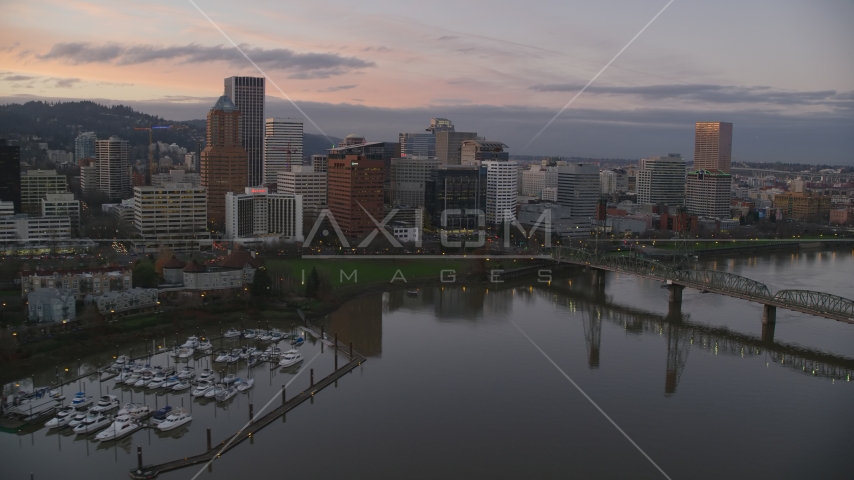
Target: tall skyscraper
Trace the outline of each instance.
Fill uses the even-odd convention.
[[[405,206],[419,208],[424,207],[425,201],[425,185],[432,173],[439,165],[438,159],[430,157],[409,157],[405,158],[395,158],[391,160],[391,203],[396,206]]]
[[[265,79],[261,77],[236,77],[226,77],[224,93],[241,113],[241,144],[248,154],[247,173],[248,185],[261,185],[264,180],[265,103]]]
[[[595,216],[600,194],[599,175],[599,166],[592,164],[577,163],[558,167],[558,204],[570,208],[570,216],[576,218],[586,218]]]
[[[720,170],[707,170],[703,169],[687,173],[686,180],[686,208],[689,214],[717,218],[730,218],[731,175]]]
[[[207,115],[207,145],[201,154],[200,167],[201,185],[207,189],[208,219],[209,223],[218,224],[225,221],[225,195],[229,192],[242,192],[248,186],[247,177],[247,151],[243,148],[240,138],[241,114],[228,96],[221,96]]]
[[[669,206],[677,206],[685,204],[685,192],[686,172],[684,159],[678,154],[669,154],[668,156],[652,157],[640,160],[640,169],[637,173],[637,200],[639,204],[657,204],[662,203]]]
[[[94,132],[87,132],[79,134],[75,139],[75,151],[74,160],[79,163],[80,160],[84,158],[94,158],[96,154],[96,144],[97,138]]]
[[[733,124],[724,122],[697,122],[695,130],[694,170],[719,170],[725,173],[730,173],[732,156],[732,142]]]
[[[289,171],[293,165],[303,165],[303,124],[302,120],[283,118],[267,118],[265,124],[264,165],[264,184],[276,184],[278,172]]]
[[[487,176],[486,167],[473,165],[457,165],[451,166],[441,165],[431,172],[431,176],[426,183],[425,201],[427,210],[432,220],[433,225],[440,226],[444,229],[453,231],[462,230],[474,230],[480,228],[477,211],[484,212],[486,207]]]
[[[12,202],[16,213],[21,213],[21,184],[20,161],[20,146],[9,146],[6,139],[0,139],[0,200]]]
[[[352,238],[363,236],[375,228],[366,211],[379,222],[384,216],[383,188],[384,178],[384,160],[373,160],[361,155],[344,155],[343,158],[330,158],[328,164],[328,201],[329,209],[342,230],[345,236]]]
[[[131,185],[131,167],[129,161],[129,142],[112,135],[109,139],[96,141],[96,154],[99,182],[98,190],[106,195],[114,202],[130,198],[132,194]]]

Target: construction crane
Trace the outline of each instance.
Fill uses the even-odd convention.
[[[134,130],[143,131],[147,130],[149,133],[149,163],[146,183],[151,186],[151,179],[153,168],[153,130],[183,129],[188,127],[185,125],[151,125],[148,127],[135,127]]]

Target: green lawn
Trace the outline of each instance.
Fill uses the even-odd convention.
[[[465,260],[408,259],[404,260],[394,260],[347,258],[339,259],[305,259],[301,258],[287,259],[266,259],[265,266],[272,272],[280,271],[283,267],[287,269],[291,277],[298,281],[302,280],[304,274],[306,279],[313,268],[324,269],[328,274],[333,287],[347,285],[381,282],[390,282],[399,269],[398,280],[402,274],[406,280],[421,278],[438,278],[441,270],[455,270],[457,275],[465,274],[469,269],[470,262]],[[394,283],[404,283],[399,280]]]

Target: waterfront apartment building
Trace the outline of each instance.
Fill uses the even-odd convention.
[[[277,179],[277,192],[284,193],[301,196],[304,211],[315,210],[316,208],[327,204],[327,173],[314,170],[312,166],[295,166],[289,171],[279,172]]]
[[[48,193],[45,198],[41,200],[41,217],[69,217],[71,229],[73,233],[79,232],[80,222],[80,201],[75,199],[73,193]]]
[[[418,208],[424,207],[425,201],[425,186],[432,173],[441,164],[436,157],[414,157],[397,158],[391,159],[391,203],[395,206],[406,206]]]
[[[575,163],[562,166],[558,166],[558,188],[557,192],[558,204],[570,208],[570,215],[575,218],[590,218],[595,216],[601,189],[599,183],[599,166],[592,164]]]
[[[226,195],[226,217],[225,230],[227,239],[245,246],[252,246],[276,241],[295,242],[303,242],[303,207],[301,195],[288,193],[270,193],[266,187],[247,187],[242,194],[230,192]]]
[[[725,122],[697,122],[695,128],[694,171],[705,170],[718,170],[724,173],[730,173],[732,156],[732,142],[733,124]]]
[[[21,212],[37,215],[41,212],[41,200],[45,198],[47,194],[59,193],[63,193],[67,191],[67,185],[66,176],[58,173],[54,170],[29,170],[20,174],[16,168],[15,175],[20,179],[20,192]]]
[[[142,239],[134,243],[137,251],[147,252],[158,251],[165,246],[177,251],[197,250],[209,244],[210,235],[207,231],[207,203],[206,190],[202,187],[179,183],[160,186],[134,186],[133,211],[133,220],[135,228]]]
[[[773,201],[773,208],[777,209],[781,211],[784,219],[789,218],[802,221],[817,222],[825,221],[829,220],[832,205],[831,196],[823,195],[813,192],[786,192],[775,195]]]
[[[653,157],[641,159],[640,168],[637,172],[637,204],[658,204],[662,203],[669,206],[685,205],[686,171],[686,164],[683,158],[678,154],[670,154],[666,156]]]
[[[74,160],[79,163],[82,158],[94,158],[96,154],[96,145],[97,137],[94,132],[87,132],[79,134],[75,139],[75,143]]]
[[[124,267],[105,267],[96,269],[82,270],[70,270],[23,272],[21,276],[22,298],[26,299],[32,292],[48,289],[61,289],[71,292],[76,299],[82,300],[88,295],[100,295],[107,292],[125,290],[132,288],[132,272]]]
[[[453,130],[436,130],[434,133],[436,137],[436,155],[442,165],[461,165],[461,147],[464,140],[473,140],[477,139],[477,132],[457,132]]]
[[[328,203],[329,209],[346,237],[353,238],[361,237],[374,229],[375,225],[369,215],[378,221],[382,221],[384,210],[383,194],[384,172],[384,160],[375,160],[359,155],[345,155],[344,158],[330,158],[328,164]]]
[[[465,140],[461,143],[460,150],[460,165],[479,165],[484,161],[509,161],[509,153],[504,150],[509,147],[501,142],[482,139],[475,139],[473,140]]]
[[[21,195],[20,152],[20,147],[8,145],[6,139],[0,139],[0,201],[5,201],[12,202],[15,212],[21,213],[22,200]]]
[[[276,183],[279,172],[289,171],[294,165],[303,165],[303,121],[289,118],[267,118],[265,122],[264,167],[264,184],[270,185]]]
[[[241,144],[247,154],[247,170],[245,186],[252,186],[261,185],[264,180],[264,151],[265,129],[265,77],[250,77],[232,76],[224,79],[224,95],[229,98],[235,107],[241,114],[241,128],[239,133]]]
[[[685,204],[688,214],[727,220],[730,216],[731,175],[720,170],[704,170],[689,171],[686,176],[686,189]]]
[[[440,226],[447,231],[475,230],[483,226],[480,222],[485,222],[485,216],[487,185],[487,167],[472,165],[441,165],[431,172],[431,177],[427,180],[425,190],[425,206],[434,226]]]
[[[514,161],[485,160],[480,163],[487,169],[486,218],[486,224],[491,225],[501,225],[506,220],[511,220],[516,218],[518,179],[518,164]]]
[[[201,185],[207,190],[207,221],[217,226],[225,221],[225,195],[229,192],[242,192],[248,186],[247,171],[247,152],[242,145],[240,133],[241,113],[228,96],[221,96],[207,115],[207,145],[201,153],[200,168]]]
[[[315,172],[322,172],[324,173],[328,171],[328,159],[327,155],[315,154],[311,156],[311,165]]]
[[[99,191],[106,195],[113,202],[115,202],[132,197],[131,184],[131,167],[129,161],[129,142],[112,135],[109,139],[96,141],[96,154],[98,173]]]

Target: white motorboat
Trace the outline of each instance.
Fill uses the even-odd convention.
[[[272,337],[272,332],[268,331],[264,332],[262,332],[258,338],[259,340],[264,341],[270,341]]]
[[[79,410],[74,414],[72,418],[68,423],[68,427],[75,427],[84,421],[89,414],[89,410]]]
[[[188,378],[187,380],[179,381],[179,383],[175,384],[172,388],[173,391],[182,391],[191,388],[192,384],[190,382]]]
[[[200,342],[199,338],[195,336],[190,336],[185,343],[180,346],[183,348],[188,348],[193,349],[197,348]]]
[[[230,365],[233,364],[237,363],[240,359],[240,358],[239,354],[235,355],[229,355],[228,359],[227,359],[226,363]]]
[[[74,408],[70,406],[66,406],[59,410],[54,418],[46,422],[45,426],[49,429],[56,429],[65,427],[73,419],[77,412]]]
[[[226,338],[232,338],[239,337],[241,333],[240,331],[232,327],[222,335]]]
[[[278,364],[282,367],[287,367],[295,365],[303,361],[302,357],[298,350],[294,349],[290,349],[282,356]]]
[[[238,393],[237,388],[232,385],[226,388],[215,396],[217,402],[224,402],[235,396]]]
[[[119,407],[120,405],[119,401],[117,397],[112,395],[103,395],[99,400],[97,404],[91,408],[91,412],[96,413],[104,413]]]
[[[242,392],[251,389],[254,385],[254,378],[252,378],[240,382],[237,386],[237,390]]]
[[[204,369],[198,378],[199,382],[213,382],[215,379],[215,373],[213,370],[209,369]]]
[[[137,423],[130,415],[122,415],[117,417],[116,417],[112,425],[100,433],[94,438],[99,441],[107,441],[117,439],[128,435],[141,428],[141,424]]]
[[[144,387],[150,383],[154,378],[154,374],[152,370],[147,370],[142,373],[140,378],[132,385],[137,388]]]
[[[245,329],[242,334],[243,338],[250,339],[252,339],[256,337],[257,333],[255,330],[251,329]]]
[[[194,367],[188,366],[186,366],[178,373],[177,378],[182,380],[185,379],[189,379],[195,376],[195,371]]]
[[[216,384],[212,389],[205,393],[205,398],[213,398],[220,394],[226,390],[226,387],[222,384]]]
[[[83,422],[74,427],[73,431],[78,435],[84,435],[93,433],[105,427],[109,426],[112,422],[111,418],[103,413],[90,411],[90,414],[85,418]]]
[[[122,409],[117,412],[117,417],[124,416],[128,416],[135,419],[143,418],[151,413],[151,410],[149,406],[140,404],[132,403],[127,403]]]
[[[259,358],[259,357],[254,355],[249,357],[248,362],[248,367],[251,368],[259,364],[260,363]]]
[[[192,357],[194,353],[194,349],[191,347],[182,347],[178,349],[177,353],[177,357],[180,358],[188,358]]]
[[[162,387],[168,378],[164,372],[157,372],[152,378],[146,386],[148,388],[152,389],[156,389]]]
[[[192,421],[192,417],[185,409],[181,408],[181,409],[174,411],[167,416],[165,420],[158,425],[157,428],[162,431],[167,431],[178,427],[191,421]]]
[[[190,394],[195,397],[203,396],[214,388],[213,384],[212,384],[207,381],[200,381],[196,388]]]
[[[201,352],[207,353],[212,351],[213,350],[213,346],[211,342],[206,340],[200,342],[196,349]]]
[[[224,385],[229,385],[239,380],[239,378],[237,378],[235,374],[228,374],[222,379],[222,383],[226,384]]]
[[[219,363],[225,362],[229,360],[231,355],[227,352],[223,350],[218,355],[215,359],[214,362]]]
[[[165,389],[172,389],[182,381],[176,376],[172,376],[167,379],[163,382],[162,387]]]
[[[276,331],[272,331],[270,341],[275,343],[281,341],[287,337],[282,333],[277,331]]]
[[[142,373],[140,372],[132,372],[132,374],[131,375],[127,377],[126,381],[124,383],[128,385],[133,385],[142,377]]]
[[[133,375],[132,370],[129,368],[124,368],[115,378],[115,383],[118,384],[124,383],[128,380],[131,375]]]
[[[133,369],[133,373],[143,374],[142,373],[146,370],[150,370],[152,365],[148,364],[138,364],[140,365],[136,365]]]
[[[126,355],[119,355],[112,364],[113,368],[120,369],[124,367],[125,365],[131,361],[130,357]]]
[[[78,392],[72,400],[69,405],[77,410],[91,406],[93,402],[93,398],[91,396],[87,397],[84,392]]]

